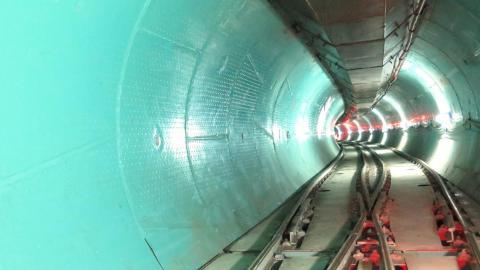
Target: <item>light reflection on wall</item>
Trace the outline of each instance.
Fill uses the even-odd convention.
[[[454,153],[455,147],[454,140],[450,139],[445,133],[440,139],[437,144],[437,146],[433,154],[429,159],[427,163],[434,169],[438,171],[444,171]]]
[[[317,135],[318,137],[325,136],[332,136],[333,129],[335,121],[329,121],[328,116],[334,100],[332,97],[329,97],[325,103],[322,107],[319,114],[319,118],[317,124]]]
[[[363,131],[361,127],[361,126],[357,120],[353,120],[353,122],[356,126],[357,128],[356,130],[357,134],[357,138],[353,141],[357,141],[361,140],[361,136]]]
[[[352,132],[350,128],[349,124],[343,124],[347,130],[348,137],[347,135],[346,141],[350,141],[351,139]]]
[[[381,100],[390,104],[395,110],[399,116],[400,118],[400,126],[403,130],[408,129],[409,125],[409,122],[402,107],[401,106],[395,99],[388,95],[387,95]]]
[[[383,100],[391,105],[395,110],[396,111],[400,118],[400,126],[402,129],[402,137],[400,142],[397,148],[401,150],[405,150],[404,149],[407,144],[408,140],[408,134],[406,130],[409,128],[410,124],[406,116],[405,112],[401,106],[395,99],[388,95],[383,98]],[[386,138],[384,142],[383,138],[382,137],[382,144],[386,143]]]
[[[453,106],[453,102],[449,102],[449,98],[447,95],[446,90],[438,80],[438,78],[446,77],[430,67],[425,66],[422,61],[417,61],[413,64],[407,60],[401,69],[413,75],[422,85],[434,99],[437,109],[438,114],[435,116],[434,120],[441,125],[442,128],[450,129],[454,127],[455,123],[463,120],[462,114],[455,111]]]
[[[362,118],[366,121],[369,126],[369,130],[368,128],[369,133],[369,137],[367,141],[370,142],[372,141],[373,137],[374,128],[373,127],[370,120],[369,120],[367,116],[363,116]]]
[[[382,124],[382,137],[381,144],[385,144],[388,138],[388,127],[385,119],[381,112],[377,109],[375,107],[372,111],[380,120]]]
[[[307,140],[310,137],[311,133],[308,120],[304,118],[301,118],[297,120],[295,124],[295,131],[296,137],[299,141],[303,141]]]
[[[402,137],[400,142],[397,148],[402,151],[405,150],[406,144],[407,146],[408,138],[409,135],[407,131],[403,131]]]

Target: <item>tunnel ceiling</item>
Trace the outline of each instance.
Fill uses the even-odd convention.
[[[372,106],[381,90],[387,87],[401,64],[400,57],[409,40],[408,35],[419,8],[419,1],[404,0],[386,1],[382,0],[370,1],[344,0],[339,1],[303,0],[296,1],[282,0],[277,0],[273,3],[278,6],[286,21],[291,24],[310,49],[329,70],[342,92],[347,105],[347,110],[358,111],[365,114]]]
[[[480,82],[477,71],[479,65],[480,31],[478,27],[480,21],[478,4],[474,4],[470,1],[429,1],[413,44],[396,82],[392,86],[385,97],[375,106],[387,119],[392,119],[395,125],[407,128],[412,125],[429,121],[444,127],[454,128],[466,121],[475,121],[479,119],[479,95],[475,88]],[[366,116],[378,124],[378,118],[374,113],[370,113]],[[463,16],[451,17],[452,12]]]

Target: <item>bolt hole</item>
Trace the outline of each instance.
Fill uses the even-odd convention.
[[[154,128],[152,138],[153,136],[153,143],[154,147],[156,150],[160,150],[162,148],[163,144],[163,140],[160,133],[157,128]]]

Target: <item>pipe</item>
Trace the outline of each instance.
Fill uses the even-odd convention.
[[[386,95],[388,91],[396,80],[408,53],[413,43],[414,37],[415,32],[418,26],[418,23],[424,8],[425,8],[426,0],[421,0],[417,8],[414,8],[413,16],[407,28],[407,35],[404,46],[400,53],[397,57],[390,77],[384,89],[380,90],[378,95],[375,99],[371,107],[372,110],[382,98]]]

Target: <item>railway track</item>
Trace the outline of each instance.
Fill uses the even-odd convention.
[[[372,249],[376,250],[380,255],[382,268],[387,269],[384,265],[389,265],[388,256],[384,255],[387,250],[386,242],[382,239],[380,223],[373,213],[374,207],[386,177],[386,171],[380,159],[370,150],[363,145],[345,144],[343,147],[345,155],[338,163],[334,172],[320,185],[316,186],[297,210],[282,232],[277,235],[276,245],[271,245],[262,253],[266,256],[259,256],[249,269],[277,269],[281,270],[296,269],[347,269],[351,267],[353,251],[360,246],[362,241],[373,241]]]
[[[386,149],[384,147],[382,151],[390,151],[399,157],[409,162],[420,170],[428,184],[418,186],[430,189],[432,213],[434,216],[436,211],[441,211],[445,217],[441,223],[448,227],[448,238],[447,245],[439,249],[426,250],[423,247],[417,250],[407,245],[401,245],[391,249],[392,253],[402,254],[405,259],[406,264],[410,270],[422,269],[459,269],[457,263],[446,263],[449,257],[450,261],[455,260],[459,257],[462,251],[458,248],[454,246],[455,237],[461,238],[465,243],[461,249],[467,250],[471,257],[468,269],[479,269],[480,255],[478,240],[475,234],[475,229],[467,212],[458,203],[444,179],[424,162],[405,153],[392,148]],[[419,229],[421,223],[415,222]],[[457,230],[461,227],[461,233]],[[428,265],[429,268],[424,267]],[[416,256],[417,258],[411,259]]]
[[[468,214],[461,206],[451,190],[459,191],[449,184],[423,162],[397,150],[376,145],[369,145],[357,143],[344,143],[342,152],[333,163],[304,187],[274,215],[269,219],[276,219],[278,223],[273,231],[261,245],[256,242],[255,248],[238,249],[239,243],[245,244],[247,238],[257,238],[251,235],[265,226],[261,224],[225,249],[225,253],[200,268],[208,270],[225,269],[257,270],[324,269],[328,270],[357,269],[415,270],[420,269],[457,269],[457,258],[461,253],[451,245],[457,233],[452,229],[459,226],[463,228],[464,248],[470,252],[472,258],[469,265],[470,269],[479,270],[480,252],[478,247],[480,223],[474,226]],[[446,217],[442,221],[449,229],[450,238],[446,246],[442,246],[435,224],[436,214],[432,211],[435,206],[441,208]],[[236,263],[225,266],[216,262],[229,257],[237,258]],[[480,220],[480,209],[478,209],[478,220]]]

